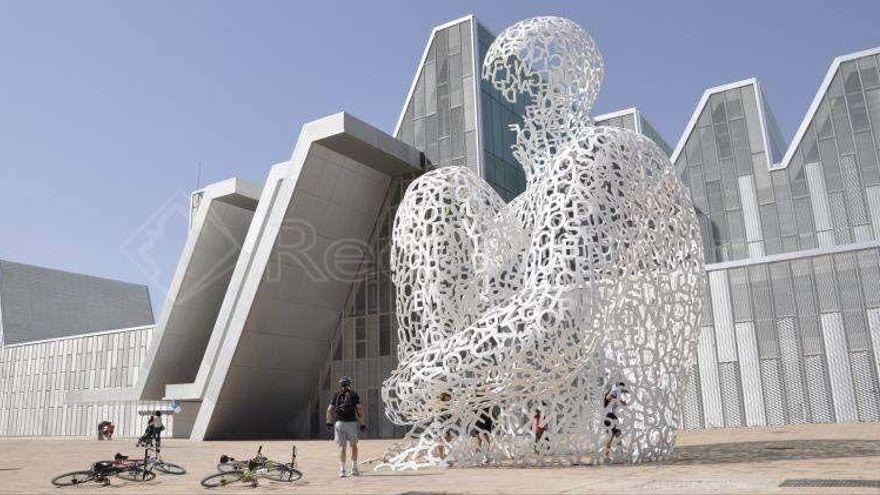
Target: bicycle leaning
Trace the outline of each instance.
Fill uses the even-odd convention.
[[[201,481],[201,485],[207,488],[215,488],[237,482],[250,483],[255,488],[258,484],[258,479],[263,478],[280,482],[291,482],[299,480],[303,476],[296,466],[296,446],[292,447],[290,463],[281,463],[269,459],[263,454],[261,444],[255,457],[245,461],[239,461],[226,455],[222,455],[217,466],[218,472],[208,476]]]
[[[149,455],[149,448],[142,459],[132,459],[117,452],[113,460],[105,460],[94,462],[88,470],[75,471],[57,476],[51,480],[52,484],[59,487],[76,485],[89,482],[97,482],[106,486],[110,484],[110,477],[114,476],[127,481],[144,482],[153,480],[156,476],[153,470],[154,464]]]

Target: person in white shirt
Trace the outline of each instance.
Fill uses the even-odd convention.
[[[155,445],[156,449],[160,449],[161,436],[161,432],[165,429],[162,418],[162,412],[157,410],[148,420],[147,431],[147,438],[151,437],[155,439]]]

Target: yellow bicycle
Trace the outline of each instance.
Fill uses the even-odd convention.
[[[291,461],[287,463],[282,463],[271,460],[262,454],[262,445],[254,458],[244,461],[238,461],[226,455],[221,456],[220,461],[217,466],[218,472],[208,476],[201,481],[202,486],[208,488],[215,488],[238,482],[249,483],[256,488],[259,478],[265,478],[273,481],[284,482],[291,482],[299,480],[303,475],[296,467],[296,446],[292,447]]]

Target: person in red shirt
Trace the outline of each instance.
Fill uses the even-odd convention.
[[[535,409],[534,420],[535,444],[535,450],[537,453],[537,447],[546,430],[546,425],[543,421],[543,418],[540,409]]]

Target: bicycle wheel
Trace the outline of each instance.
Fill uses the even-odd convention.
[[[263,475],[266,478],[274,481],[285,482],[293,482],[302,478],[302,473],[294,468],[289,464],[282,465],[276,465],[266,471]]]
[[[92,481],[96,478],[94,471],[86,470],[82,471],[75,471],[57,476],[51,480],[52,484],[60,487],[67,486],[71,486]]]
[[[243,474],[241,471],[235,470],[233,471],[221,472],[210,475],[201,480],[201,485],[206,488],[212,488],[221,487],[241,480]]]
[[[138,465],[117,473],[117,477],[126,481],[141,482],[145,482],[153,480],[156,476],[154,472],[147,470],[142,466]]]
[[[177,475],[182,475],[187,473],[186,469],[179,465],[171,463],[164,461],[160,461],[155,464],[155,469],[161,472],[166,474]]]

